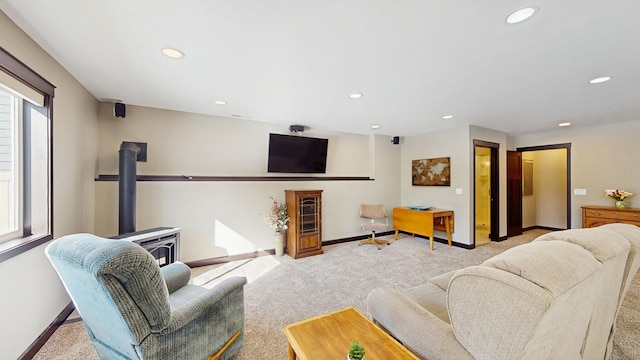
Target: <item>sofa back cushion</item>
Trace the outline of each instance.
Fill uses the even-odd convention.
[[[596,302],[590,295],[591,282],[603,266],[589,251],[577,245],[561,241],[546,241],[522,245],[511,249],[486,261],[482,265],[469,267],[458,271],[451,280],[447,294],[447,305],[452,327],[459,342],[477,359],[560,358],[566,359],[581,358],[584,340]]]
[[[616,329],[615,323],[622,303],[631,283],[638,272],[640,268],[640,227],[631,224],[615,223],[604,225],[601,228],[615,231],[626,239],[631,245],[623,278],[623,281],[616,311],[616,318],[612,327],[612,332],[610,333],[606,357],[609,358],[613,348],[613,340]]]
[[[602,225],[599,229],[614,231],[614,232],[622,237],[629,242],[630,246],[629,254],[628,256],[623,279],[623,284],[620,295],[619,304],[621,304],[626,293],[633,279],[640,268],[640,257],[638,254],[640,251],[640,227],[631,224],[615,223]]]
[[[595,307],[591,317],[590,325],[587,333],[583,352],[585,359],[602,359],[606,357],[608,343],[612,336],[615,326],[615,319],[621,300],[624,295],[625,283],[628,276],[628,272],[632,266],[629,262],[630,258],[635,258],[634,241],[640,241],[640,228],[630,225],[622,225],[622,228],[601,226],[596,228],[559,231],[546,234],[536,239],[533,243],[563,241],[577,245],[591,252],[597,260],[603,264],[603,269],[598,275],[601,279],[593,281],[591,297],[595,300]],[[635,238],[627,239],[624,231],[629,226],[636,229]]]

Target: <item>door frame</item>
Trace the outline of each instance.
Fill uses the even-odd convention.
[[[567,223],[566,228],[571,230],[571,143],[562,143],[558,144],[546,145],[541,146],[519,147],[515,150],[519,152],[524,152],[546,150],[562,149],[566,149],[566,177],[567,181],[566,186],[566,212]]]
[[[476,213],[475,215],[476,203],[476,190],[475,181],[478,174],[476,174],[476,147],[490,148],[490,189],[491,193],[490,204],[490,235],[489,237],[491,241],[500,241],[499,230],[500,221],[499,206],[500,202],[499,191],[499,150],[501,144],[482,140],[474,139],[473,142],[474,149],[473,174],[474,183],[473,192],[473,231],[473,246],[475,247],[476,242],[475,229]]]

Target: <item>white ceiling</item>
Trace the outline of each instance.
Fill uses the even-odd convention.
[[[568,121],[576,128],[600,122],[620,122],[640,119],[640,0],[495,0],[473,1],[449,0],[241,0],[0,0],[1,9],[91,92],[98,99],[108,101],[116,99],[127,104],[286,124],[301,124],[311,128],[364,134],[375,133],[404,136],[472,124],[513,134],[555,130],[558,123]],[[539,8],[531,19],[512,26],[504,21],[512,11],[531,5]],[[171,59],[160,53],[163,47],[174,47],[187,54],[182,60]],[[606,75],[613,80],[597,85],[588,84],[590,79]],[[365,94],[361,99],[349,99],[351,93]],[[214,104],[214,99],[228,102],[223,106]],[[447,113],[456,116],[450,120],[441,119]],[[371,124],[379,124],[381,129],[371,130]]]

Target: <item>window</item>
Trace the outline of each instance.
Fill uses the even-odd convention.
[[[19,163],[19,143],[18,141],[20,137],[18,120],[19,116],[18,98],[0,88],[0,241],[21,236],[18,226],[22,218],[19,211],[22,208],[19,181],[22,178]]]
[[[42,244],[52,238],[52,148],[52,110],[53,86],[0,47],[0,262]]]

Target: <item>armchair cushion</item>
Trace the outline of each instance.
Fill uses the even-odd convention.
[[[229,279],[210,290],[188,284],[190,271],[186,264],[174,263],[160,269],[152,255],[138,245],[124,240],[107,239],[88,234],[76,234],[59,238],[47,246],[46,253],[61,279],[79,312],[86,330],[100,357],[104,359],[204,359],[220,350],[237,332],[244,333],[244,297],[243,288],[247,278],[239,277]],[[243,334],[222,354],[221,359],[229,359],[243,346]]]

